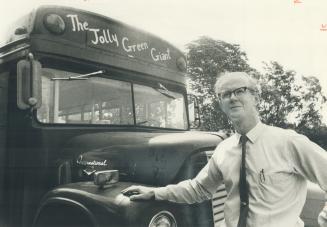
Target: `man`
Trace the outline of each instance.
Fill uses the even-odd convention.
[[[218,145],[212,157],[207,164],[194,179],[183,181],[176,185],[169,185],[165,187],[155,188],[132,186],[122,191],[123,194],[135,194],[130,196],[130,200],[145,200],[149,199],[166,200],[182,203],[190,203],[199,202],[210,198],[220,184],[224,181],[227,192],[227,198],[224,209],[225,218],[223,226],[232,227],[299,227],[304,225],[299,217],[306,198],[306,189],[307,179],[319,184],[323,190],[327,192],[327,152],[304,136],[292,131],[266,125],[260,122],[257,106],[259,101],[259,94],[255,81],[244,72],[225,73],[218,79],[215,87],[221,108],[231,121],[236,131],[234,135],[223,141]],[[322,227],[327,225],[327,202],[318,219]]]

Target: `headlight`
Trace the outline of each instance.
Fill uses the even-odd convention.
[[[167,211],[160,211],[160,212],[154,215],[151,220],[148,226],[149,227],[177,227],[177,223],[175,218],[174,218],[173,214]]]

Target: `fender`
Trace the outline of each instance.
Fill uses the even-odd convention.
[[[132,202],[128,197],[121,194],[120,191],[133,183],[121,182],[108,186],[104,189],[100,189],[91,182],[80,182],[57,187],[46,195],[43,199],[34,220],[33,227],[39,227],[48,226],[49,223],[56,226],[87,226],[91,227],[110,226],[146,226],[155,214],[151,210],[173,212],[178,218],[176,204],[165,202],[152,201],[148,202]]]

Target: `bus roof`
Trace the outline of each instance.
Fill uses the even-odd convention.
[[[22,31],[26,30],[26,35],[29,39],[29,47],[32,52],[37,52],[57,55],[94,62],[128,70],[155,76],[165,79],[181,82],[185,82],[186,62],[185,57],[181,51],[169,43],[149,33],[135,28],[105,16],[81,10],[68,7],[54,6],[42,6],[37,9],[26,19],[23,25],[16,27],[16,37],[21,37]]]

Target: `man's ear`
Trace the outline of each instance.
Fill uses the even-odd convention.
[[[227,116],[228,119],[228,116],[224,110],[220,101],[218,101],[218,103],[219,107],[223,114]]]
[[[224,112],[220,101],[219,100],[217,101],[220,109],[224,114]]]
[[[258,109],[261,99],[260,94],[259,93],[255,93],[254,97],[255,99],[256,106]]]

